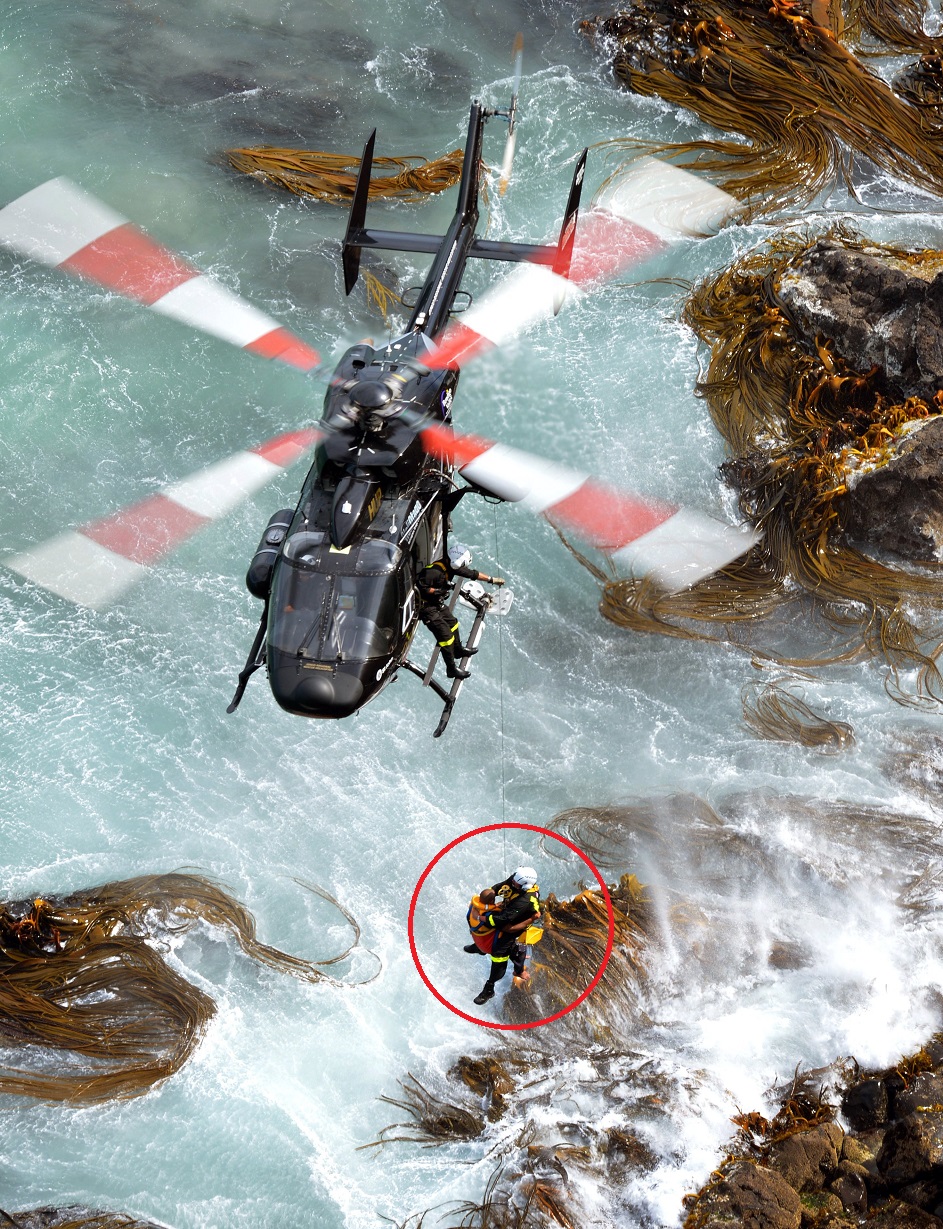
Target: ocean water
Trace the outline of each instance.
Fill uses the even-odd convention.
[[[757,676],[747,657],[724,647],[629,635],[600,619],[596,584],[545,525],[515,508],[462,503],[455,527],[482,569],[507,575],[517,601],[500,628],[490,627],[446,737],[433,742],[437,706],[412,678],[402,678],[354,720],[309,724],[281,713],[258,677],[234,717],[225,712],[259,615],[241,580],[265,520],[298,492],[304,464],[189,543],[108,612],[81,611],[0,570],[0,893],[13,900],[186,865],[217,877],[254,911],[262,940],[316,959],[346,946],[347,925],[297,878],[331,891],[363,924],[362,950],[344,971],[348,986],[308,985],[253,966],[223,937],[200,931],[175,947],[171,959],[219,1004],[205,1041],[180,1074],[140,1099],[84,1109],[3,1098],[0,1207],[79,1203],[124,1210],[181,1229],[368,1228],[458,1200],[475,1200],[527,1117],[544,1141],[607,1125],[636,1130],[660,1158],[655,1169],[617,1184],[574,1173],[571,1190],[593,1225],[677,1224],[681,1200],[717,1163],[735,1110],[759,1108],[771,1083],[844,1054],[889,1063],[938,1027],[942,968],[935,843],[941,815],[931,795],[910,793],[885,770],[901,738],[930,739],[940,719],[892,703],[879,664],[837,667],[803,683],[808,701],[856,727],[856,747],[837,756],[755,740],[741,721],[741,688]],[[230,0],[34,0],[0,12],[1,204],[54,175],[68,175],[331,355],[384,327],[358,295],[344,299],[337,258],[344,214],[244,183],[219,162],[225,147],[266,142],[356,152],[375,124],[378,153],[438,155],[463,143],[469,100],[506,101],[514,32],[526,36],[516,178],[506,197],[491,196],[488,236],[539,240],[555,232],[578,150],[616,136],[670,139],[700,131],[692,119],[619,91],[576,31],[580,4],[504,3]],[[415,882],[441,848],[469,829],[504,821],[543,825],[561,809],[682,793],[708,799],[722,818],[705,832],[664,803],[664,824],[625,846],[624,869],[648,882],[662,923],[636,1017],[616,1022],[615,1057],[569,1056],[547,1035],[546,1091],[479,1142],[360,1150],[401,1113],[383,1102],[409,1071],[442,1092],[444,1074],[460,1054],[522,1055],[530,1042],[462,1021],[430,996],[412,965],[405,925]],[[324,384],[241,354],[98,290],[0,254],[2,460],[0,557],[115,509],[232,452],[318,419]],[[732,518],[732,499],[716,478],[723,448],[693,392],[698,347],[677,322],[680,290],[626,281],[464,371],[455,417],[459,426],[590,470],[609,480]],[[482,971],[460,952],[468,895],[526,859],[558,894],[574,891],[586,868],[515,829],[440,863],[416,933],[440,984],[470,1008]],[[875,237],[939,244],[939,220],[929,199],[875,179],[860,196],[819,202],[808,221],[850,213]],[[693,280],[765,239],[759,224],[676,248],[646,273]],[[389,228],[437,230],[452,212],[449,198],[418,206],[376,206],[370,216]],[[804,966],[783,972],[767,962],[772,942],[797,944]],[[421,262],[393,253],[386,260],[407,282],[421,280]],[[671,1090],[655,1114],[640,1071]],[[598,185],[613,166],[594,148],[587,182]],[[468,270],[473,294],[497,275],[488,265]],[[484,155],[497,164],[504,136],[490,127]],[[837,800],[861,808],[855,821],[826,808]]]

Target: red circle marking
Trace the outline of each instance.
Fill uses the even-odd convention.
[[[502,823],[479,827],[456,838],[441,850],[426,867],[418,881],[411,900],[408,918],[408,936],[413,961],[423,982],[436,999],[455,1014],[467,1021],[488,1028],[502,1030],[525,1030],[549,1023],[565,1015],[581,1004],[598,984],[610,959],[614,945],[615,923],[614,910],[608,890],[594,863],[570,840],[548,829],[536,825],[521,823]],[[497,1023],[472,1016],[453,1005],[436,989],[423,969],[416,946],[414,930],[414,918],[419,895],[426,879],[441,859],[459,844],[475,836],[505,829],[520,829],[532,831],[560,842],[577,855],[590,870],[598,883],[606,903],[608,922],[608,930],[606,950],[597,973],[589,985],[571,1004],[552,1015],[534,1022],[518,1024]]]

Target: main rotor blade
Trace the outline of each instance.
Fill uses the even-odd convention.
[[[588,475],[480,437],[454,434],[449,428],[433,424],[422,431],[423,444],[430,454],[457,467],[472,485],[545,516],[552,524],[575,534],[608,555],[621,568],[638,577],[650,577],[666,590],[675,591],[689,587],[739,558],[761,538],[754,530],[726,525],[701,512],[672,505],[653,498],[634,495],[602,484]]]
[[[119,214],[65,178],[49,180],[0,209],[0,245],[16,253],[96,282],[126,297],[251,352],[308,371],[320,364],[318,353],[276,321],[145,234]]]
[[[251,450],[244,451],[197,472],[116,513],[61,534],[2,562],[6,567],[38,585],[77,604],[98,610],[111,604],[138,578],[206,525],[224,515],[263,486],[312,447],[322,435],[312,428],[279,436]]]
[[[562,291],[568,290],[571,298],[592,291],[620,273],[665,249],[670,242],[712,233],[742,207],[733,197],[689,172],[649,157],[635,161],[629,173],[611,186],[581,222],[577,232],[569,277],[563,277],[545,265],[522,263],[478,299],[459,320],[451,322],[436,340],[437,349],[423,359],[432,368],[454,368],[492,347],[507,343],[538,321],[551,318]],[[550,256],[556,248],[548,246]]]

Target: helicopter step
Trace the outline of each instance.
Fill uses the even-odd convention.
[[[448,609],[452,612],[458,600],[475,611],[475,618],[465,642],[468,649],[478,649],[486,617],[490,613],[501,616],[507,614],[513,602],[513,593],[507,588],[488,593],[478,581],[466,581],[460,588],[454,591]],[[444,707],[433,737],[439,738],[447,727],[456,702],[466,679],[454,678],[448,690],[435,678],[433,672],[439,656],[439,646],[435,645],[425,670],[406,659],[400,665],[417,676],[443,700]],[[471,656],[467,654],[456,660],[460,669],[464,669]]]

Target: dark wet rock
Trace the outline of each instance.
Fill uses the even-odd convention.
[[[880,368],[877,386],[898,400],[913,395],[930,401],[943,382],[943,273],[930,281],[919,278],[875,255],[845,247],[824,238],[811,246],[796,267],[782,277],[778,296],[801,332],[813,341],[817,335],[832,340],[836,352],[846,358],[862,374],[874,366]]]
[[[868,1202],[867,1171],[860,1173],[846,1170],[830,1183],[830,1191],[838,1197],[844,1210],[855,1214],[862,1213],[867,1210]]]
[[[935,1216],[917,1207],[893,1198],[872,1215],[868,1217],[867,1223],[868,1229],[941,1229],[943,1222]]]
[[[830,1122],[790,1136],[773,1144],[769,1152],[769,1164],[799,1193],[819,1191],[827,1178],[837,1167],[842,1143],[843,1131],[837,1123]]]
[[[864,1080],[846,1091],[841,1100],[841,1111],[854,1131],[865,1131],[876,1127],[886,1119],[888,1107],[887,1090],[883,1080],[874,1078]]]
[[[742,1162],[731,1167],[717,1186],[705,1197],[706,1213],[705,1227],[724,1225],[729,1229],[731,1220],[740,1222],[750,1229],[799,1229],[801,1218],[801,1204],[798,1194],[779,1174],[768,1168],[746,1162]]]
[[[898,443],[893,456],[884,464],[861,475],[842,500],[846,518],[845,529],[849,536],[912,561],[935,561],[943,557],[943,419],[932,418],[916,424]]]
[[[58,1226],[82,1224],[89,1221],[97,1225],[121,1225],[123,1229],[163,1229],[154,1222],[139,1220],[123,1215],[96,1210],[83,1206],[76,1205],[58,1208],[48,1207],[19,1211],[8,1210],[7,1215],[12,1218],[10,1222],[3,1221],[4,1225],[14,1223],[17,1229],[54,1229]]]
[[[811,961],[809,954],[798,943],[778,941],[772,944],[768,958],[768,963],[770,967],[782,970],[797,970],[808,966]]]
[[[168,95],[181,103],[192,103],[212,100],[234,94],[241,94],[258,88],[258,83],[251,79],[216,71],[196,71],[172,78],[166,85]]]
[[[924,1179],[898,1188],[897,1193],[898,1197],[908,1203],[935,1214],[937,1208],[943,1200],[943,1174],[938,1176]]]
[[[877,1166],[885,1179],[892,1187],[911,1183],[930,1174],[934,1167],[943,1164],[943,1114],[911,1114],[892,1125],[888,1130],[877,1158]]]
[[[924,1109],[939,1112],[943,1109],[943,1073],[926,1072],[915,1078],[909,1088],[899,1093],[895,1102],[895,1115],[900,1118]]]

